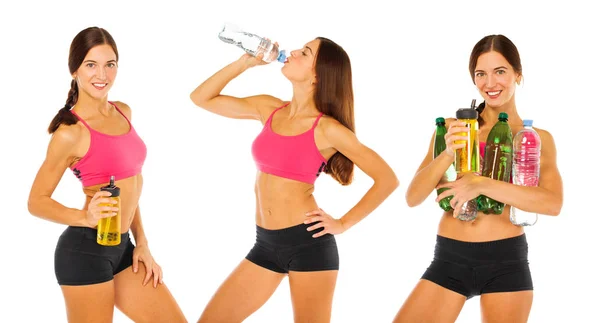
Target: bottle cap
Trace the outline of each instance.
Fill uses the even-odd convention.
[[[507,121],[508,119],[508,114],[504,112],[500,112],[499,115],[498,119],[500,120]]]
[[[527,127],[531,127],[533,123],[533,120],[529,119],[524,119],[523,122],[523,126]]]
[[[278,55],[277,60],[278,61],[282,63],[284,63],[285,62],[287,58],[285,50],[281,50]]]
[[[437,117],[439,118],[436,118],[436,125],[445,125],[445,118],[441,117]]]
[[[101,191],[106,191],[111,192],[111,197],[116,197],[120,196],[120,188],[116,186],[115,187],[114,181],[115,183],[115,177],[113,176],[110,177],[110,182],[109,184],[105,186],[100,188]]]
[[[459,119],[477,119],[478,117],[478,111],[474,109],[467,108],[463,108],[456,111],[456,118]]]

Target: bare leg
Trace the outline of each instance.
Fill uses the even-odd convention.
[[[285,274],[278,273],[259,266],[245,259],[244,258],[238,266],[223,283],[209,302],[201,316],[198,322],[216,323],[225,322],[230,323],[241,322],[261,307],[269,299],[285,276]]]
[[[300,272],[290,271],[289,276],[290,288],[294,312],[294,323],[329,323],[331,318],[332,303],[338,272],[337,270],[328,270],[326,271]]]
[[[465,296],[445,288],[430,281],[422,279],[418,283],[395,317],[393,323],[450,323],[455,322],[466,300]]]

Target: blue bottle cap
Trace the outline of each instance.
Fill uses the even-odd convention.
[[[533,123],[533,120],[529,119],[524,119],[523,122],[523,126],[527,127],[531,127]]]
[[[285,51],[286,50],[281,50],[278,55],[277,60],[278,61],[282,63],[284,63],[286,61],[287,57]]]

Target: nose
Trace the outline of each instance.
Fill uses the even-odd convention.
[[[486,79],[486,84],[485,84],[487,88],[493,88],[496,84],[496,77],[494,72],[493,74],[489,75]]]
[[[97,78],[100,80],[104,81],[106,78],[107,73],[106,70],[107,67],[101,67],[99,68],[98,69]]]

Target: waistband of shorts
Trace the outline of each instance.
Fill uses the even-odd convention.
[[[441,245],[458,247],[469,248],[487,248],[504,247],[518,245],[523,244],[527,244],[526,236],[524,232],[523,234],[513,237],[503,239],[487,241],[479,242],[472,242],[457,240],[437,235],[436,242]]]
[[[76,232],[82,235],[87,239],[89,239],[93,240],[97,239],[97,229],[93,228],[85,227],[74,226],[70,226],[66,229],[73,232]],[[121,244],[129,239],[129,232],[124,232],[126,233],[121,233]]]
[[[305,224],[301,224],[281,229],[267,229],[256,225],[256,234],[257,240],[280,245],[293,245],[317,242],[320,240],[334,236],[327,234],[318,238],[314,238],[311,236],[325,229],[323,228],[319,228],[312,231],[306,229],[318,223]]]

